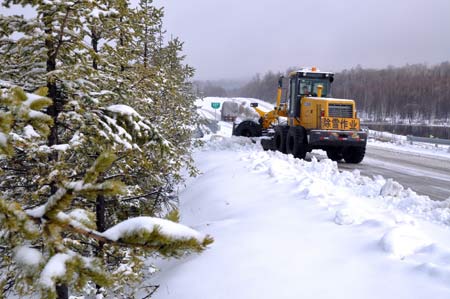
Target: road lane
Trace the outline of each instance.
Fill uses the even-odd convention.
[[[349,164],[339,161],[338,166],[340,170],[348,170],[359,169],[362,175],[370,176],[381,175],[386,178],[391,178],[403,185],[405,187],[410,188],[420,194],[427,195],[434,200],[444,200],[450,198],[450,159],[439,157],[429,156],[379,147],[374,146],[369,144],[366,150],[366,155],[362,163],[358,164]],[[324,154],[314,153],[317,158],[324,158]]]

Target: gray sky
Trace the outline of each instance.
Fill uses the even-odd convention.
[[[335,71],[353,67],[359,64],[365,67],[383,68],[389,65],[399,66],[407,64],[420,63],[434,64],[450,60],[450,0],[277,0],[156,0],[154,4],[165,6],[165,27],[168,33],[178,37],[185,42],[184,52],[187,56],[186,61],[196,68],[196,78],[206,80],[242,78],[250,77],[257,73],[264,73],[269,70],[282,71],[291,66],[316,66],[322,70]]]

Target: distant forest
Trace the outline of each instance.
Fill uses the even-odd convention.
[[[437,124],[447,122],[450,118],[450,63],[446,62],[433,66],[429,66],[422,64],[408,65],[401,67],[389,67],[385,69],[366,69],[359,66],[355,68],[336,73],[332,88],[332,96],[336,98],[356,99],[358,109],[362,117],[366,120],[378,121],[413,122],[420,120],[424,122]],[[296,68],[291,68],[285,73],[267,72],[264,76],[256,75],[247,83],[240,87],[231,89],[216,82],[206,82],[197,85],[203,96],[220,96],[256,98],[275,103],[278,78]]]

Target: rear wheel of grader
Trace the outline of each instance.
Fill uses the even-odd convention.
[[[326,150],[327,156],[327,157],[333,161],[339,161],[343,159],[342,148],[330,148]]]
[[[307,151],[306,130],[302,127],[290,127],[287,134],[286,141],[286,151],[288,154],[292,154],[295,158],[304,159],[306,156]]]
[[[346,163],[352,163],[356,164],[361,162],[363,160],[365,153],[365,147],[348,147],[343,150],[343,157]]]

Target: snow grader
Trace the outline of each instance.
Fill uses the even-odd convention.
[[[264,150],[274,150],[293,155],[297,158],[304,159],[307,153],[315,149],[325,150],[329,159],[339,161],[343,159],[348,163],[360,163],[364,158],[367,141],[367,132],[360,129],[360,120],[357,116],[355,100],[331,98],[331,84],[334,79],[334,74],[329,72],[322,72],[314,68],[307,68],[292,72],[288,76],[287,98],[281,103],[283,77],[279,78],[276,105],[273,110],[266,112],[258,108],[256,103],[250,104],[260,116],[259,121],[251,120],[245,120],[233,126],[233,135],[251,137],[261,137],[261,144]]]

